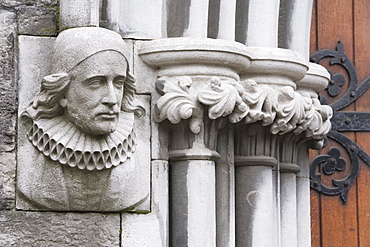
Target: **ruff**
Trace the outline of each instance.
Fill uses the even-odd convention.
[[[50,119],[44,119],[34,120],[28,134],[29,139],[36,148],[46,156],[65,165],[72,167],[76,167],[80,169],[95,170],[99,170],[106,169],[117,166],[130,158],[135,149],[134,134],[134,115],[130,113],[121,112],[116,130],[110,134],[98,136],[89,135],[79,130],[62,116],[57,117]]]

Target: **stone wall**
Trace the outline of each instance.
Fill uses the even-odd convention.
[[[310,137],[320,141],[330,129],[331,107],[320,105],[316,94],[327,86],[329,75],[323,67],[308,62],[309,31],[312,1],[306,0],[297,9],[292,1],[266,0],[266,6],[252,1],[221,0],[208,5],[208,1],[189,0],[178,4],[176,0],[156,0],[147,5],[144,0],[3,0],[0,6],[0,246],[236,246],[306,246],[310,246],[309,195],[307,145],[303,145]],[[16,189],[22,187],[23,176],[26,172],[27,185],[32,184],[30,169],[42,162],[28,164],[27,154],[22,153],[25,141],[36,154],[29,161],[35,162],[38,152],[27,139],[26,128],[17,128],[17,118],[38,89],[38,84],[44,76],[51,75],[50,54],[57,34],[66,29],[99,25],[119,33],[115,43],[122,43],[122,36],[130,52],[121,52],[137,79],[136,94],[145,107],[146,112],[141,121],[136,119],[138,147],[133,156],[132,170],[139,170],[134,175],[124,172],[115,177],[116,182],[130,178],[129,186],[134,188],[122,198],[141,197],[129,207],[117,210],[96,209],[84,212],[71,211],[62,206],[62,210],[38,207],[37,200]],[[42,179],[40,190],[47,196],[38,198],[55,199]],[[64,73],[57,72],[48,78],[68,78],[71,69]],[[82,169],[78,173],[83,179],[88,172]],[[64,193],[63,186],[54,186],[51,191],[56,188]],[[68,170],[74,179],[78,172]],[[79,64],[99,52],[85,57]],[[120,192],[127,190],[110,186]]]
[[[105,213],[89,212],[85,213],[73,212],[51,212],[23,211],[17,210],[15,205],[16,195],[17,133],[18,104],[24,104],[24,100],[18,100],[18,80],[22,80],[19,65],[19,39],[31,52],[27,54],[47,53],[39,44],[45,44],[44,49],[50,46],[50,41],[59,33],[59,0],[3,0],[0,4],[0,100],[0,246],[149,246],[165,246],[168,239],[167,233],[163,229],[167,229],[167,185],[168,161],[155,161],[146,165],[149,170],[144,172],[154,177],[144,178],[152,185],[144,205],[135,212],[119,213]],[[145,142],[145,151],[139,154],[150,153],[150,142]],[[149,139],[148,133],[138,133],[139,138]],[[26,62],[34,63],[37,57],[28,57]],[[140,97],[147,102],[151,102],[148,94]],[[129,40],[126,42],[134,49],[134,43]],[[146,119],[151,115],[148,107]],[[148,186],[139,184],[137,186],[145,188]],[[37,74],[31,68],[30,73]],[[135,59],[131,56],[130,63]],[[143,127],[148,129],[149,125]]]

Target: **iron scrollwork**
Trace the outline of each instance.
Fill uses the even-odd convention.
[[[330,105],[333,109],[332,128],[327,137],[341,145],[348,154],[350,161],[350,167],[348,173],[344,178],[338,179],[332,179],[332,186],[325,185],[321,178],[321,174],[330,175],[336,172],[344,172],[348,162],[343,157],[339,149],[334,147],[330,148],[327,154],[323,154],[318,156],[312,161],[310,169],[311,177],[311,187],[316,190],[326,195],[339,195],[343,202],[346,203],[348,199],[348,193],[352,185],[355,181],[359,171],[359,159],[362,159],[366,164],[370,166],[370,156],[363,151],[357,144],[339,132],[357,132],[370,131],[370,112],[358,112],[340,111],[355,101],[369,89],[370,85],[370,77],[366,78],[358,87],[358,80],[355,67],[351,61],[344,52],[343,44],[339,41],[335,50],[321,50],[311,55],[310,60],[313,62],[318,63],[325,58],[329,58],[329,66],[338,65],[345,69],[348,77],[348,86],[340,98]],[[327,89],[328,96],[334,98],[341,94],[346,81],[344,75],[330,70],[331,80]],[[321,104],[327,104],[327,100],[324,96],[320,95]]]

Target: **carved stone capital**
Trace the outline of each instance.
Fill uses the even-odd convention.
[[[332,118],[333,112],[332,108],[327,105],[321,105],[321,104],[318,98],[318,93],[325,89],[330,79],[330,75],[326,69],[322,66],[314,63],[309,63],[309,69],[303,79],[297,82],[297,92],[304,94],[309,94],[311,98],[313,107],[314,109],[312,119],[305,133],[305,137],[321,140],[328,133],[331,127],[330,119]]]
[[[166,119],[173,124],[177,124],[184,119],[189,119],[189,127],[193,134],[197,134],[201,131],[200,127],[205,115],[212,120],[223,118],[228,118],[231,123],[243,122],[248,124],[257,122],[264,126],[269,126],[271,134],[278,134],[282,135],[291,132],[297,135],[304,132],[307,137],[321,139],[330,129],[331,108],[327,106],[321,106],[317,98],[317,92],[324,89],[328,81],[327,72],[316,65],[309,65],[301,55],[295,51],[277,48],[255,47],[247,47],[238,43],[223,40],[180,38],[167,39],[150,41],[143,44],[139,52],[140,56],[146,64],[157,69],[156,90],[161,95],[155,103],[154,118],[158,123]]]

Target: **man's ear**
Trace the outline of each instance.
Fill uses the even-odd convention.
[[[67,105],[67,100],[65,96],[62,96],[64,97],[60,99],[59,103],[64,109]]]

